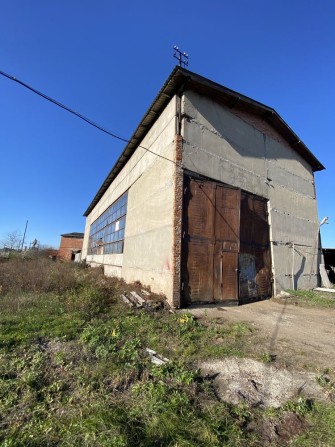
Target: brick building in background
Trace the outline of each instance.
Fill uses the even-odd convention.
[[[74,233],[62,234],[58,254],[58,259],[64,261],[74,261],[76,253],[80,252],[82,248],[83,243],[84,233],[72,232]]]

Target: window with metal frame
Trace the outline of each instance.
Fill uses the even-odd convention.
[[[128,193],[126,192],[110,206],[91,224],[90,231],[88,253],[89,255],[108,254],[123,253],[125,225],[126,221],[127,205],[127,199]]]

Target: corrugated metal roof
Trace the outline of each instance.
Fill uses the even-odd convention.
[[[309,163],[314,171],[324,170],[324,167],[275,110],[259,102],[190,71],[178,66],[176,66],[152,103],[118,159],[89,206],[83,216],[88,216],[113,181],[122,169],[132,155],[167,104],[175,94],[181,90],[191,89],[229,107],[247,111],[260,117],[267,122],[279,132],[294,149],[301,156]]]

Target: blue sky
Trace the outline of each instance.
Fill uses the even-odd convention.
[[[175,43],[190,55],[189,69],[274,108],[328,169],[316,174],[319,218],[329,216],[330,223],[321,227],[324,247],[335,247],[335,216],[333,195],[335,190],[334,156],[335,42],[335,4],[334,0],[228,1],[136,1],[36,0],[32,2],[3,0],[1,4],[0,25],[0,69],[56,99],[125,138],[129,138],[175,64],[172,48]],[[84,231],[84,212],[124,147],[123,143],[99,131],[13,82],[0,75],[0,202],[0,239],[13,230],[23,231],[28,218],[27,243],[37,238],[41,244],[59,245],[61,232]]]

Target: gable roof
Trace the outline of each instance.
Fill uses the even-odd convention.
[[[212,99],[217,102],[229,107],[245,111],[258,116],[268,123],[279,132],[300,156],[308,162],[314,171],[324,170],[325,168],[274,109],[250,98],[181,67],[176,66],[152,103],[144,116],[118,159],[89,206],[83,216],[88,216],[98,202],[116,177],[130,158],[160,114],[175,94],[190,89],[195,91]]]

